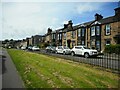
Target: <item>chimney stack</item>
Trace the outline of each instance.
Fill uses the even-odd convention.
[[[117,8],[113,10],[115,10],[115,16],[120,16],[120,7]]]
[[[64,28],[67,28],[68,25],[66,24],[64,24]]]
[[[95,20],[97,20],[97,21],[102,19],[103,17],[103,16],[97,13],[95,15]]]
[[[48,28],[48,30],[47,34],[51,34],[52,30],[53,29]]]

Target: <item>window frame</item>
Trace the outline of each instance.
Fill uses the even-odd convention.
[[[84,37],[85,35],[85,28],[81,28],[81,36]]]
[[[95,27],[96,26],[92,26],[91,29],[91,36],[95,36]],[[93,35],[93,30],[94,30],[94,34]],[[93,27],[94,29],[92,29]]]
[[[74,39],[76,36],[76,31],[72,31],[72,38]]]
[[[105,26],[105,35],[111,35],[111,28],[110,24],[107,24]],[[109,25],[109,27],[107,26]],[[109,33],[108,31],[109,29]]]
[[[66,33],[64,33],[64,40],[66,40]]]
[[[105,41],[105,45],[109,45],[112,43],[111,42],[111,40],[110,39],[106,39]],[[110,43],[108,44],[107,41],[110,41]]]
[[[98,24],[96,27],[96,35],[99,36],[100,34],[100,26]],[[99,30],[98,28],[99,26]],[[99,33],[98,34],[98,32],[99,32]]]
[[[78,32],[78,37],[81,37],[81,29],[79,27]]]

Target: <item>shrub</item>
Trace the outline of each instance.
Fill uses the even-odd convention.
[[[120,54],[120,44],[116,44],[118,45],[107,45],[105,48],[105,52],[108,53],[113,53]]]

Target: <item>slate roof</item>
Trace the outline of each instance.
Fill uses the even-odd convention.
[[[59,31],[66,32],[76,30],[79,28],[84,26],[87,27],[91,26],[91,24],[92,24],[97,20],[93,20],[88,22],[87,22],[76,25],[72,27],[73,28],[69,30],[68,28],[62,28],[55,31],[57,32],[61,32]],[[104,18],[100,20],[97,21],[101,23],[101,24],[105,24],[109,23],[116,22],[120,21],[120,16],[109,16],[111,17]]]
[[[100,24],[105,24],[115,22],[120,21],[120,17],[115,16],[111,16],[111,17],[104,18],[98,21],[102,23]]]

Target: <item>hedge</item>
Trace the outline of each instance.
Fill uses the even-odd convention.
[[[118,45],[107,45],[105,48],[105,52],[108,53],[113,53],[120,54],[120,44],[116,44]]]

